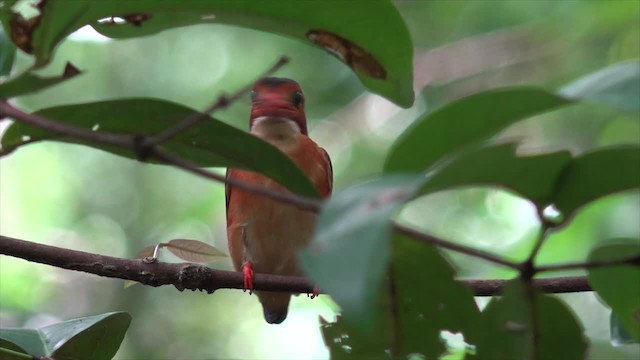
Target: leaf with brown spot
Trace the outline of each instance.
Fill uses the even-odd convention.
[[[131,14],[122,16],[123,19],[135,26],[138,27],[142,26],[143,23],[150,19],[152,15],[148,13],[137,13],[135,14]]]
[[[336,34],[322,30],[313,29],[307,32],[306,37],[317,45],[322,47],[329,53],[335,56],[348,65],[357,72],[379,79],[386,79],[386,70],[372,55],[356,44]]]
[[[10,37],[17,47],[27,53],[32,54],[33,52],[32,38],[33,32],[36,29],[40,22],[40,16],[36,16],[28,19],[25,19],[22,15],[15,13],[9,22]]]

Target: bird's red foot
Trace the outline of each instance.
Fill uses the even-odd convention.
[[[308,298],[313,299],[319,296],[319,288],[314,286],[313,293],[309,294],[310,293],[307,293],[307,297],[310,297]]]
[[[252,279],[253,281],[254,271],[252,265],[252,263],[248,261],[245,261],[242,266],[242,271],[244,279],[243,290],[244,293],[248,290],[250,295],[251,295],[253,290],[253,286]]]

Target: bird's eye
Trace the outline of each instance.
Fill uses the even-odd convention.
[[[302,93],[298,91],[297,91],[293,94],[292,99],[292,104],[298,108],[302,108],[302,107],[304,103],[304,97]]]
[[[255,90],[252,90],[250,93],[250,97],[252,102],[256,102],[255,101],[257,97],[257,94]]]

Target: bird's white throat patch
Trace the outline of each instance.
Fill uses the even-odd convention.
[[[294,139],[301,134],[300,128],[296,122],[290,119],[281,117],[275,117],[263,116],[255,119],[250,130],[251,133],[267,140],[278,141],[285,141]]]

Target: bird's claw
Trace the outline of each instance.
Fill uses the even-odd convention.
[[[247,261],[243,263],[242,270],[244,280],[243,287],[243,292],[246,292],[248,290],[250,295],[252,294],[253,288],[253,284],[252,280],[253,280],[254,273],[251,262]]]

